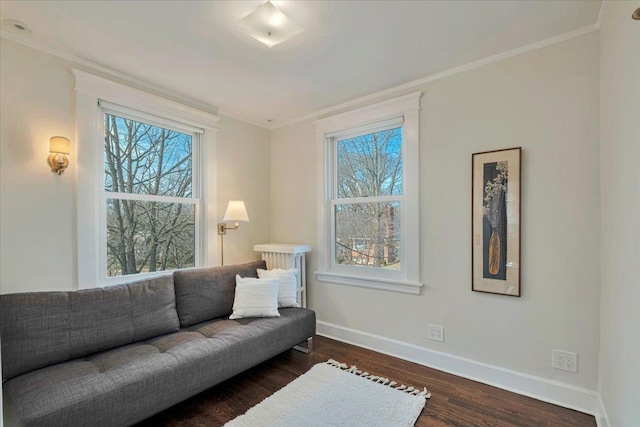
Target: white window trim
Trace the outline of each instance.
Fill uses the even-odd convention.
[[[315,273],[317,281],[419,295],[423,286],[420,282],[419,200],[419,116],[421,91],[316,121],[316,144],[318,164],[318,269]],[[363,274],[344,273],[344,269],[336,268],[332,263],[331,227],[332,223],[331,204],[332,185],[334,181],[332,167],[333,163],[331,145],[328,141],[332,136],[358,130],[400,116],[404,117],[403,134],[403,193],[401,214],[403,257],[402,261],[406,266],[403,277],[391,277],[378,271],[364,268],[359,269]],[[367,275],[368,270],[373,272]]]
[[[130,200],[169,203],[190,204],[194,206],[195,234],[195,251],[194,256],[195,266],[202,266],[206,263],[204,256],[206,239],[202,239],[203,217],[203,196],[201,191],[202,181],[201,177],[203,149],[201,138],[204,132],[202,129],[189,126],[166,119],[143,113],[99,100],[99,125],[97,137],[105,135],[104,120],[105,114],[108,114],[187,134],[192,137],[192,191],[193,197],[179,197],[105,191],[105,175],[102,171],[102,166],[98,172],[98,183],[100,191],[100,214],[99,274],[103,274],[107,271],[108,261],[106,217],[107,199]],[[170,270],[158,270],[160,271],[140,273],[136,275],[105,276],[100,278],[104,286],[108,286],[138,280],[170,274]],[[104,149],[98,151],[98,165],[104,165],[105,159]]]
[[[99,101],[123,107],[124,111],[133,111],[173,121],[202,131],[199,140],[200,149],[198,154],[201,159],[196,167],[200,167],[200,180],[201,202],[205,208],[200,210],[205,216],[201,222],[200,236],[205,236],[200,245],[200,261],[203,266],[215,265],[218,258],[216,218],[216,152],[218,116],[136,89],[73,68],[75,81],[76,135],[75,152],[77,161],[76,190],[77,219],[76,276],[75,290],[128,282],[133,280],[169,274],[165,271],[107,279],[101,268],[101,232],[98,228],[103,202],[103,180],[99,178],[103,165],[100,161],[104,148],[98,133],[103,126]]]

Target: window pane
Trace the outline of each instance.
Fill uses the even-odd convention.
[[[386,202],[384,203],[361,203],[336,205],[335,210],[336,238],[335,263],[345,265],[358,265],[383,268],[400,269],[400,202]]]
[[[175,131],[105,113],[105,190],[114,192],[184,197],[192,197],[192,136]]]
[[[175,269],[195,266],[195,212],[193,204],[165,203],[115,199],[107,199],[107,276],[114,276]]]
[[[337,198],[367,197],[402,194],[402,127],[377,132],[337,141]]]

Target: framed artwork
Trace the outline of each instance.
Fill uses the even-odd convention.
[[[491,293],[519,297],[521,293],[520,280],[520,255],[521,183],[521,147],[498,150],[472,154],[472,291]]]

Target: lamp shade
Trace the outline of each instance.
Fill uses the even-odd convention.
[[[70,142],[67,138],[60,136],[55,136],[50,138],[50,153],[70,154]]]
[[[231,200],[228,205],[223,219],[224,221],[249,222],[249,218],[247,212],[244,201],[240,200]]]

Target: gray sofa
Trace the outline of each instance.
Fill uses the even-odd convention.
[[[234,297],[236,273],[246,277],[256,277],[256,268],[267,268],[263,260],[242,265],[180,270],[171,275],[119,286],[68,292],[42,292],[0,295],[0,324],[5,425],[44,426],[123,426],[133,424],[209,388],[310,338],[315,334],[315,312],[302,308],[280,309],[281,317],[229,320]]]

